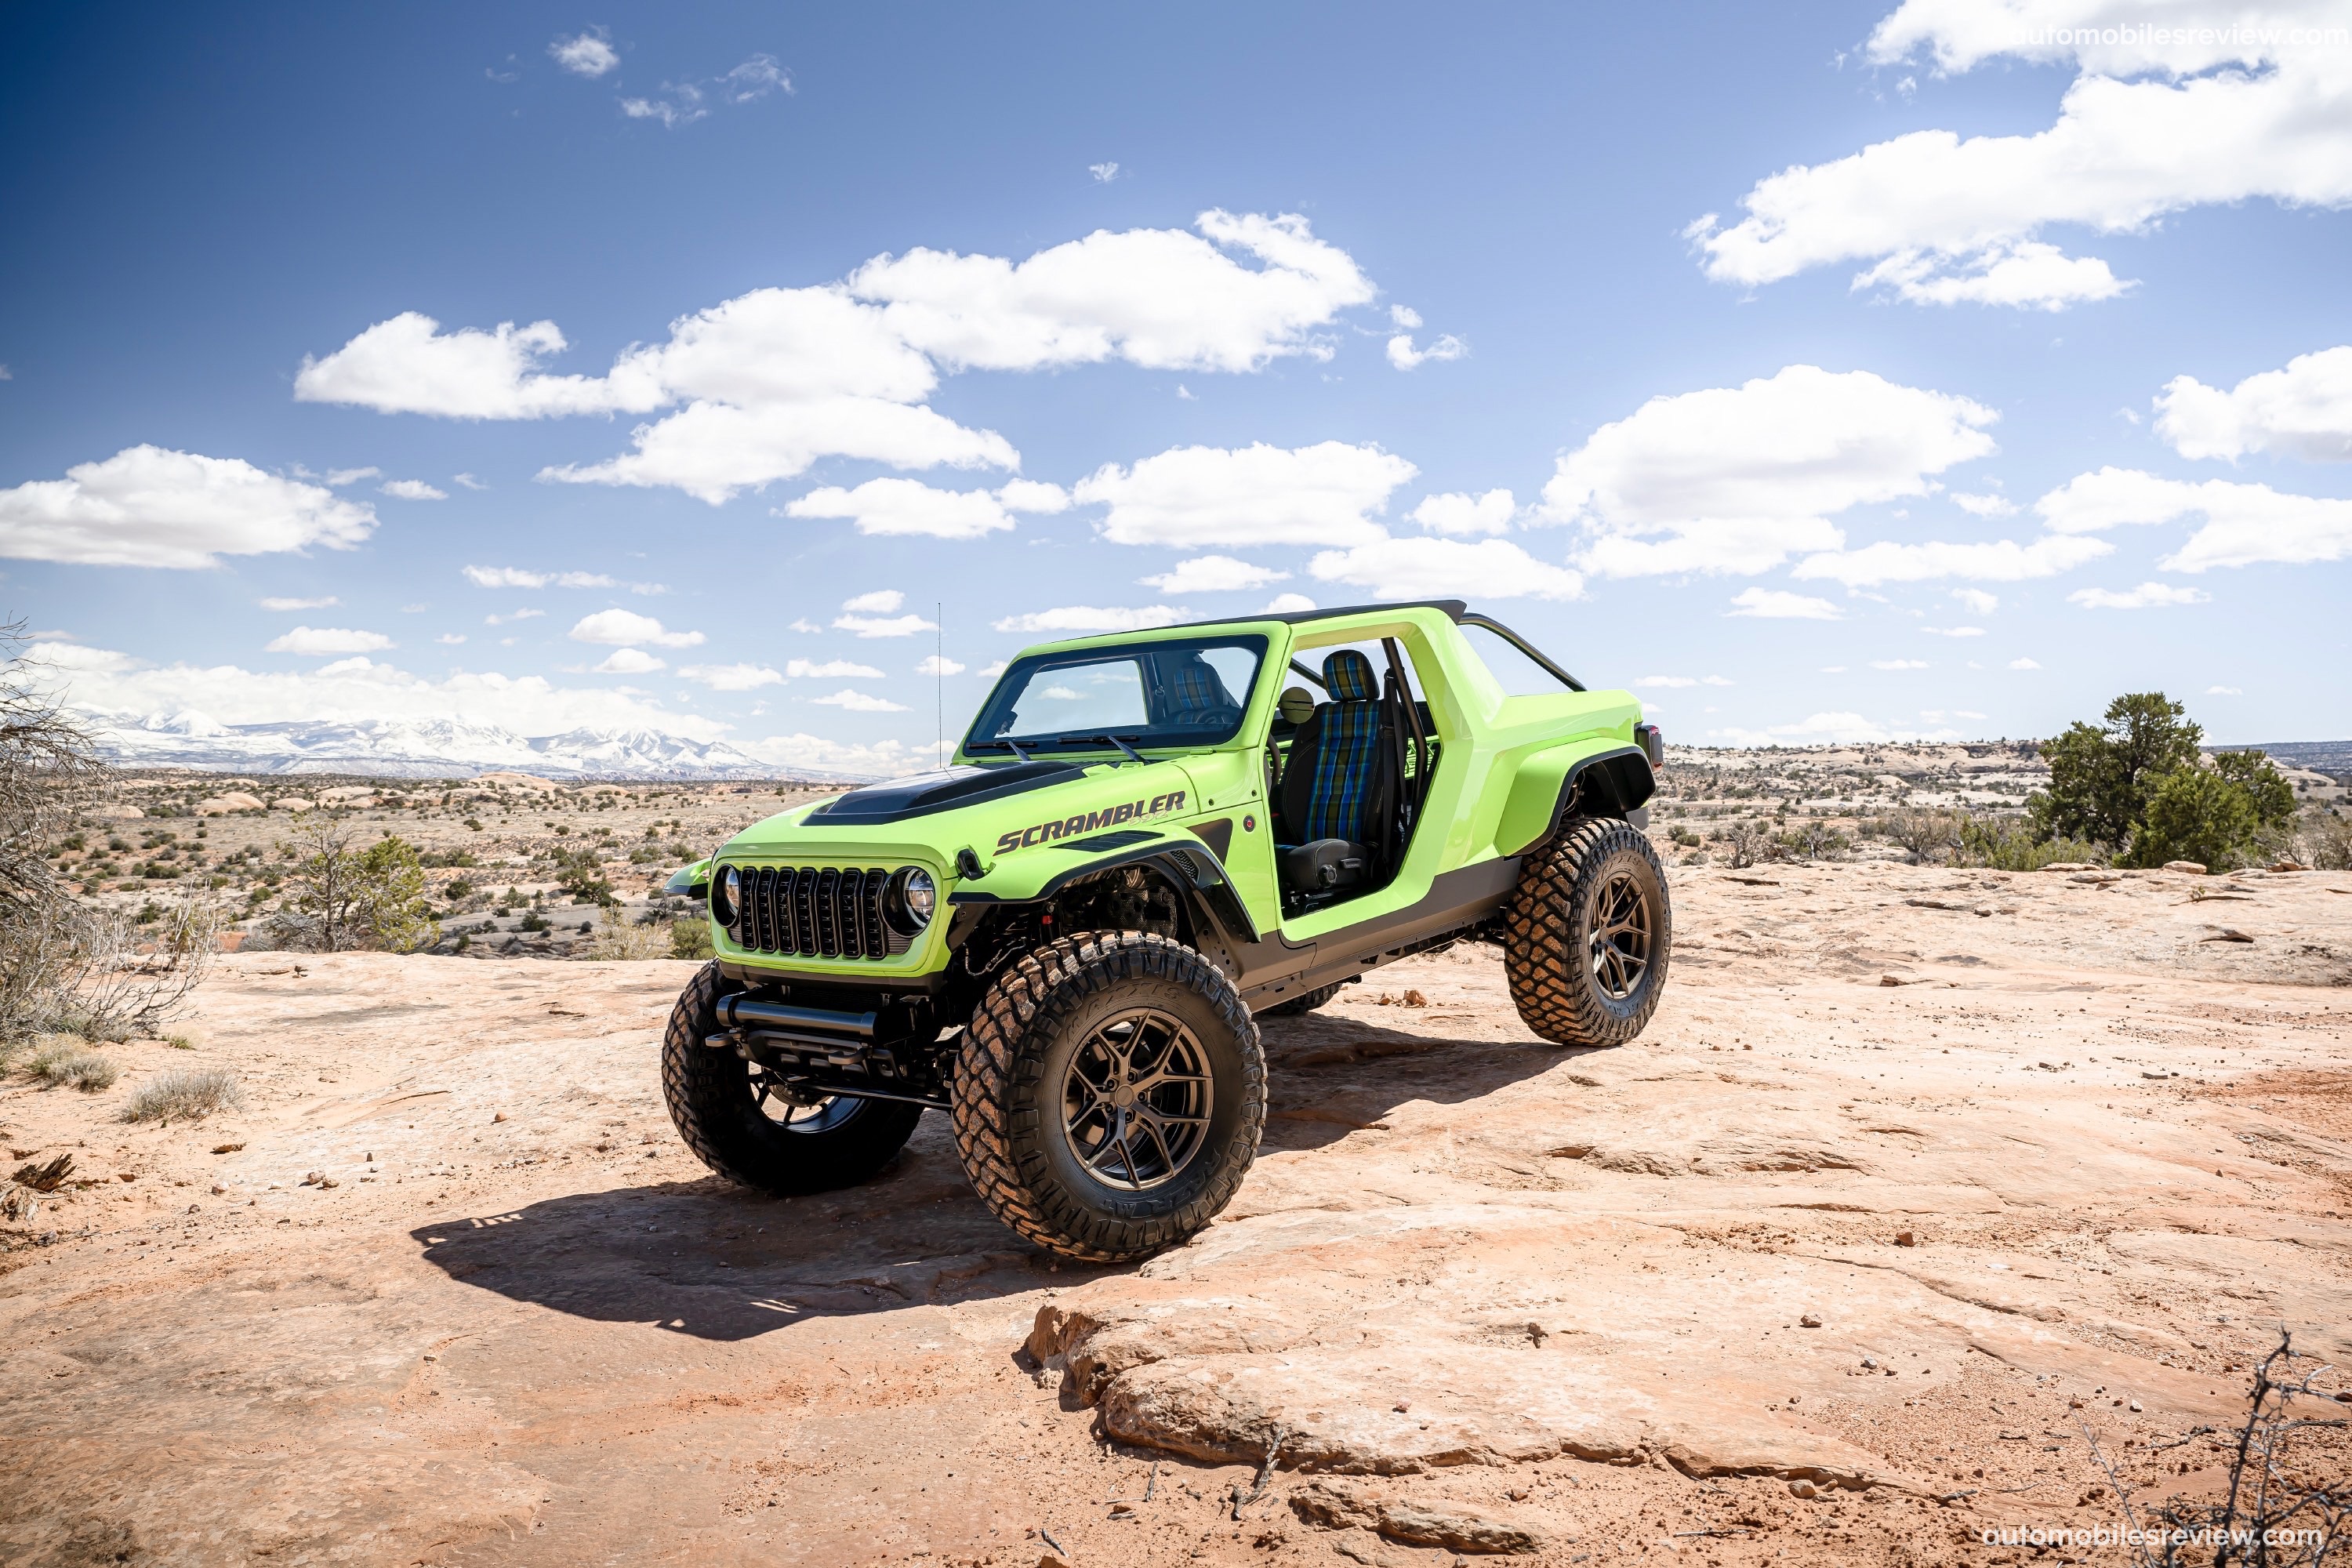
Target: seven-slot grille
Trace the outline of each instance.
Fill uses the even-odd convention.
[[[885,896],[891,872],[878,868],[792,867],[741,868],[741,904],[730,932],[738,945],[748,950],[808,957],[879,959],[907,952],[911,940],[892,928],[884,917]]]

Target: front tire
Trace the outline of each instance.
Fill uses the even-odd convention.
[[[709,1169],[730,1181],[780,1195],[801,1195],[863,1183],[879,1172],[911,1136],[924,1108],[898,1102],[828,1097],[803,1105],[786,1099],[786,1090],[732,1051],[703,1043],[720,1029],[715,1011],[725,980],[715,963],[705,965],[683,991],[672,1011],[664,1040],[662,1079],[669,1111],[684,1142]]]
[[[967,1027],[952,1100],[956,1143],[977,1192],[1007,1226],[1046,1250],[1083,1262],[1117,1263],[1140,1259],[1194,1235],[1228,1205],[1255,1158],[1265,1118],[1265,1068],[1257,1029],[1230,981],[1194,950],[1162,936],[1136,931],[1097,931],[1055,940],[1010,965],[989,990]]]
[[[1663,868],[1646,836],[1621,819],[1588,818],[1572,821],[1558,839],[1530,855],[1520,868],[1518,887],[1506,916],[1506,965],[1512,998],[1524,1022],[1539,1037],[1560,1045],[1617,1046],[1638,1037],[1657,1007],[1671,956],[1672,916]]]

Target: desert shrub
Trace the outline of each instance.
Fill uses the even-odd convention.
[[[2185,708],[2158,692],[2118,696],[2105,710],[2101,728],[2079,721],[2042,747],[2053,776],[2050,787],[2028,799],[2038,837],[2070,837],[2120,847],[2129,842],[2162,777],[2199,764],[2201,728],[2185,719]]]
[[[1959,826],[1959,840],[1951,862],[1957,865],[2014,871],[2035,871],[2053,863],[2095,862],[2104,858],[2096,845],[2064,837],[2039,839],[2031,820],[2022,817],[1962,816]]]
[[[1716,836],[1716,841],[1726,849],[1728,866],[1734,869],[1744,869],[1755,866],[1766,838],[1759,825],[1741,820]]]
[[[2051,787],[2028,798],[2033,837],[2042,841],[2085,840],[2115,847],[2118,864],[2148,868],[2174,859],[2192,859],[2220,869],[2285,849],[2293,839],[2294,790],[2262,752],[2224,751],[2208,757],[2200,751],[2201,728],[2186,719],[2184,708],[2158,692],[2120,696],[2106,710],[2102,729],[2079,721],[2042,747],[2052,771]]]
[[[1931,865],[1948,864],[1961,847],[1961,829],[1967,819],[1966,815],[1958,811],[1907,807],[1867,824],[1867,831],[1891,842],[1906,852],[1915,863]]]
[[[687,960],[705,960],[713,956],[714,950],[708,921],[698,916],[675,920],[669,926],[670,957]]]
[[[1845,833],[1820,823],[1805,823],[1776,834],[1759,847],[1758,858],[1778,861],[1843,860],[1850,855],[1853,842]]]
[[[2307,814],[2295,833],[2295,858],[2316,869],[2341,870],[2352,869],[2352,821],[2331,813],[2315,810]]]
[[[153,1121],[190,1121],[242,1104],[242,1092],[234,1075],[225,1070],[174,1068],[155,1075],[133,1090],[121,1112],[122,1120],[133,1122]]]
[[[86,1041],[69,1036],[54,1037],[36,1049],[25,1065],[30,1075],[48,1088],[71,1087],[93,1093],[110,1087],[118,1079],[120,1069],[111,1058],[90,1047]]]
[[[298,823],[296,839],[287,847],[296,862],[288,879],[287,892],[269,926],[273,944],[285,948],[331,952],[373,948],[405,952],[427,948],[438,940],[438,926],[430,917],[425,874],[415,849],[398,837],[387,835],[362,848],[355,848],[352,828],[322,814],[306,814]]]
[[[598,851],[590,848],[558,852],[554,858],[558,889],[570,897],[574,905],[591,904],[608,909],[617,907],[617,897],[609,880],[604,876]]]
[[[587,956],[598,960],[638,960],[663,959],[671,956],[670,931],[657,927],[624,921],[615,911],[609,913],[601,930],[594,931]]]
[[[2192,765],[2164,776],[2147,805],[2145,819],[2134,836],[2123,863],[2141,867],[2159,866],[2170,860],[2193,860],[2217,870],[2241,864],[2247,851],[2253,847],[2262,825],[2247,790],[2218,771]]]
[[[58,995],[80,971],[89,921],[86,908],[71,895],[45,848],[69,824],[75,793],[104,776],[89,736],[68,717],[60,699],[47,686],[47,672],[25,657],[22,622],[0,627],[0,1037],[22,1039],[47,1026]]]
[[[530,932],[546,931],[551,929],[551,922],[539,911],[534,910],[526,913],[518,923],[518,930]]]

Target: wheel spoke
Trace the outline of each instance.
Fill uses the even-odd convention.
[[[1062,1090],[1065,1137],[1073,1154],[1098,1181],[1131,1191],[1157,1187],[1182,1173],[1205,1144],[1213,1079],[1204,1051],[1182,1021],[1156,1008],[1139,1008],[1102,1023],[1070,1058]]]
[[[1143,1127],[1158,1149],[1160,1161],[1160,1175],[1171,1174],[1178,1167],[1178,1163],[1157,1121],[1150,1118],[1141,1118]]]

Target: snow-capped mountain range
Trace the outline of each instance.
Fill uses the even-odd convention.
[[[551,736],[526,737],[502,728],[449,721],[300,721],[225,726],[193,710],[173,714],[83,713],[102,754],[120,766],[173,767],[277,774],[340,773],[415,778],[463,776],[507,768],[557,778],[702,779],[846,776],[835,770],[764,763],[723,742],[698,742],[650,731],[614,731],[582,729]]]

